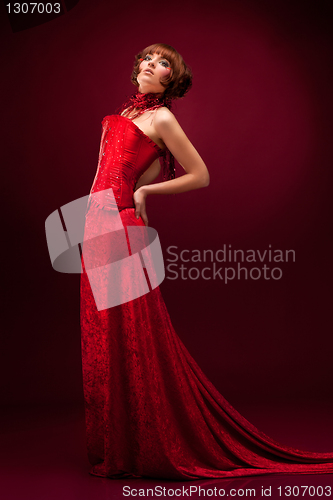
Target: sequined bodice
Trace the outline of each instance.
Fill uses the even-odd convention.
[[[153,162],[157,158],[163,154],[163,150],[155,143],[134,123],[129,119],[123,116],[117,115],[111,115],[105,117],[102,122],[102,133],[97,171],[90,193],[101,193],[94,196],[99,207],[109,209],[114,207],[113,201],[102,192],[107,189],[112,188],[118,209],[119,210],[126,208],[134,208],[133,194],[136,183],[141,176]]]

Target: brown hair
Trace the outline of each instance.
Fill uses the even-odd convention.
[[[165,44],[158,43],[149,46],[136,55],[131,80],[134,85],[139,86],[137,79],[137,76],[140,72],[139,67],[141,63],[141,58],[144,59],[149,54],[153,54],[155,53],[160,55],[168,60],[171,66],[171,71],[169,76],[160,82],[165,89],[164,94],[166,98],[176,99],[184,96],[188,92],[192,85],[192,73],[189,67],[185,63],[182,57],[172,46]]]

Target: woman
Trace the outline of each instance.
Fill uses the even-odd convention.
[[[201,371],[174,331],[160,291],[158,287],[136,298],[112,307],[97,308],[86,270],[83,265],[81,295],[82,359],[88,453],[93,475],[112,478],[129,477],[149,477],[175,479],[217,478],[275,473],[333,473],[333,453],[310,453],[281,445],[260,432],[237,412],[219,393]],[[97,236],[96,227],[104,228],[98,247],[98,256],[106,263],[121,261],[120,255],[126,248],[120,248],[124,241],[113,237],[123,227],[129,252],[129,226],[142,227],[148,224],[145,202],[148,195],[177,193],[209,186],[209,176],[206,166],[169,109],[172,99],[184,96],[191,85],[191,73],[178,53],[169,45],[155,44],[143,50],[136,58],[132,80],[139,90],[122,108],[119,114],[105,117],[97,172],[92,188],[86,216],[85,241],[90,242]],[[133,274],[128,271],[120,276],[128,291],[133,289]],[[173,155],[183,167],[186,174],[174,179]],[[160,172],[159,156],[164,159],[164,182],[150,184]],[[100,267],[99,284],[105,280],[104,267]],[[92,245],[91,256],[97,249]]]

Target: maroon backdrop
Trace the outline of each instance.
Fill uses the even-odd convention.
[[[2,95],[3,99],[2,115],[3,235],[6,252],[2,262],[2,279],[5,290],[5,324],[1,353],[1,404],[21,404],[82,402],[79,309],[79,275],[59,274],[52,269],[47,249],[44,226],[46,217],[60,206],[89,193],[96,169],[102,117],[113,112],[134,88],[129,80],[134,54],[151,43],[162,42],[176,47],[194,71],[194,86],[188,96],[174,107],[177,118],[209,167],[211,182],[208,188],[174,196],[151,196],[148,200],[149,224],[158,231],[166,260],[169,245],[184,249],[222,249],[224,244],[238,250],[295,249],[296,261],[276,264],[284,271],[281,280],[245,279],[229,281],[165,279],[161,287],[175,329],[200,366],[226,398],[240,410],[245,402],[269,404],[270,400],[330,400],[332,351],[331,283],[332,161],[332,39],[330,2],[312,2],[250,1],[175,1],[150,3],[129,1],[115,2],[81,0],[71,11],[45,24],[13,33],[3,4],[1,8]],[[260,262],[246,265],[261,267]]]

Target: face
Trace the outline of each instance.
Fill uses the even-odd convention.
[[[155,53],[156,54],[147,54],[141,63],[139,67],[140,72],[137,76],[137,80],[139,84],[139,91],[145,93],[152,92],[157,93],[164,92],[165,89],[160,82],[161,80],[170,75],[171,69],[169,61],[160,55]]]

